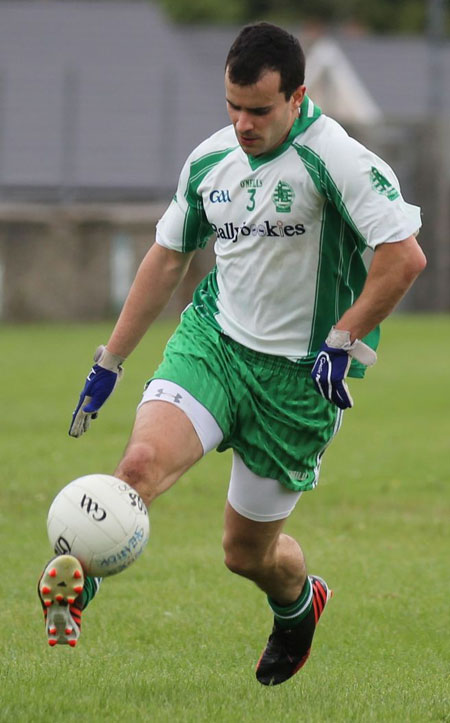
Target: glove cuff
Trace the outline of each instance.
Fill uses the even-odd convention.
[[[104,345],[100,345],[97,349],[94,355],[94,361],[99,365],[105,369],[112,371],[118,374],[122,371],[122,364],[125,359],[117,355],[110,353]]]
[[[326,339],[326,344],[331,347],[342,349],[347,352],[349,356],[367,366],[372,366],[377,360],[377,353],[361,340],[357,339],[352,343],[350,339],[350,331],[336,329],[333,325]]]

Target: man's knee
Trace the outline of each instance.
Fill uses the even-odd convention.
[[[258,576],[261,572],[270,562],[270,556],[267,551],[261,551],[257,548],[244,540],[235,538],[225,533],[223,540],[223,547],[225,555],[224,560],[226,567],[232,572],[247,578],[252,579]]]
[[[136,489],[137,489],[147,504],[148,504],[155,495],[155,492],[160,484],[164,475],[159,455],[155,446],[137,442],[135,443],[130,443],[125,452],[123,457],[118,466],[115,473],[119,478],[123,479]]]

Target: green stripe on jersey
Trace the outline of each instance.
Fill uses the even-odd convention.
[[[205,320],[214,326],[217,330],[222,331],[221,327],[216,320],[216,316],[218,313],[217,301],[219,294],[217,279],[217,268],[215,265],[212,270],[202,279],[196,288],[193,295],[193,305],[197,313]]]
[[[364,238],[353,221],[343,200],[341,194],[329,172],[322,158],[309,147],[294,143],[293,146],[303,161],[304,165],[316,187],[318,191],[328,199],[337,209],[354,234],[354,240],[362,253],[367,245]]]
[[[329,331],[331,318],[335,324],[361,293],[367,276],[367,271],[361,255],[367,246],[364,238],[355,224],[342,198],[341,194],[328,171],[324,162],[311,148],[297,144],[293,144],[297,152],[317,189],[326,200],[323,211],[320,244],[320,253],[317,274],[316,292],[311,333],[309,347],[309,351],[319,348]],[[379,339],[378,327],[363,339],[375,350]],[[353,361],[351,376],[363,376],[363,369],[358,362]]]
[[[231,152],[236,148],[232,147],[223,150],[207,154],[197,159],[191,163],[189,179],[187,185],[185,195],[188,205],[188,209],[185,217],[183,231],[183,252],[189,252],[205,246],[208,240],[213,235],[213,230],[206,217],[202,199],[198,192],[199,186],[207,174]]]

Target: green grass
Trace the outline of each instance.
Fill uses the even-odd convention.
[[[368,372],[366,381],[351,381],[356,407],[347,413],[342,431],[326,455],[318,490],[304,495],[286,528],[302,542],[311,571],[324,575],[336,592],[321,621],[310,661],[301,673],[282,686],[266,690],[254,680],[254,666],[271,626],[270,615],[262,594],[250,583],[231,575],[222,564],[221,532],[230,461],[229,455],[210,454],[156,503],[151,512],[152,534],[146,554],[122,575],[105,580],[99,596],[86,613],[82,637],[77,649],[47,647],[35,587],[37,577],[50,552],[44,525],[49,504],[56,492],[74,477],[94,471],[111,473],[125,445],[144,380],[151,374],[172,325],[158,324],[126,365],[125,379],[87,435],[78,441],[66,436],[70,415],[95,346],[107,338],[109,325],[30,325],[1,328],[1,425],[2,455],[0,498],[1,593],[0,636],[0,722],[187,721],[250,721],[363,722],[450,721],[448,605],[450,426],[449,401],[450,316],[395,317],[385,323],[378,365]]]

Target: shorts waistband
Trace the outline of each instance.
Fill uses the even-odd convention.
[[[275,371],[280,370],[290,374],[306,374],[310,372],[314,362],[314,356],[304,357],[295,362],[290,360],[286,357],[268,354],[251,349],[243,345],[224,334],[221,334],[222,340],[228,345],[237,350],[240,356],[246,361],[250,363],[256,364],[266,369]]]

